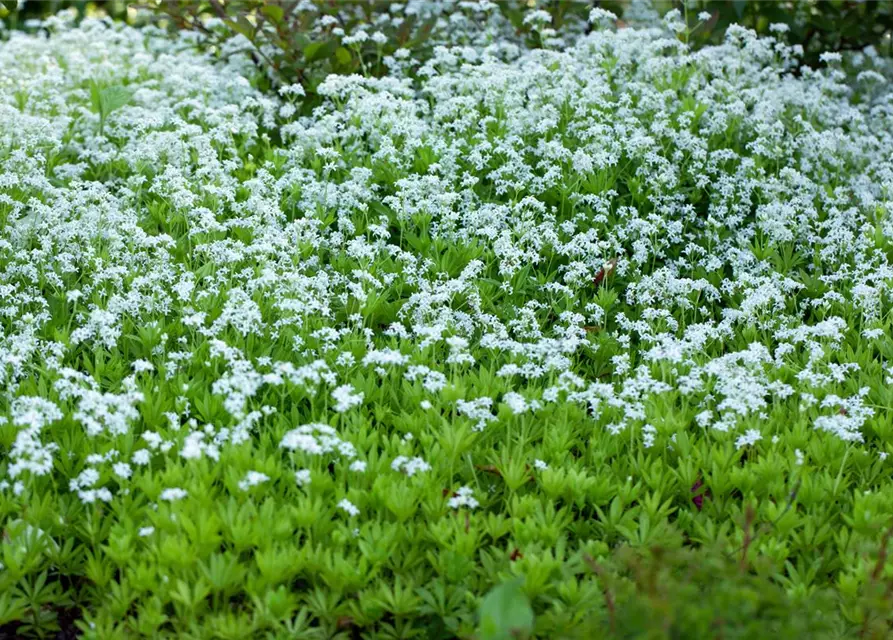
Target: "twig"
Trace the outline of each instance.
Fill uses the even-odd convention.
[[[802,479],[798,479],[789,495],[785,508],[782,511],[775,519],[768,524],[768,528],[770,530],[776,526],[777,524],[792,507],[795,501],[802,483]],[[764,527],[767,527],[765,522],[760,528],[754,531],[754,534],[747,543],[751,545],[758,535],[764,531]],[[726,555],[729,558],[737,552],[742,550],[743,546],[731,552],[727,552]],[[747,532],[746,534],[746,542],[747,540]]]
[[[607,575],[605,571],[588,553],[583,553],[583,559],[594,573],[602,579],[606,606],[608,610],[610,630],[613,635],[616,631],[616,605],[612,594],[608,585]]]
[[[742,546],[742,552],[740,562],[740,567],[742,571],[745,571],[747,566],[747,554],[750,546],[753,540],[756,536],[751,537],[751,527],[755,518],[755,512],[752,506],[748,504],[745,514],[744,537],[744,542]]]
[[[881,574],[886,563],[888,543],[893,533],[893,524],[885,532],[882,538],[877,560],[870,576],[869,586],[877,582],[881,576]],[[860,632],[859,637],[864,638],[867,632],[870,616],[866,614]],[[889,586],[887,592],[889,592]]]
[[[229,19],[229,17],[226,12],[224,8],[220,3],[219,0],[209,0],[209,4],[216,14],[220,19],[225,21]]]
[[[797,496],[803,480],[798,478],[789,496],[788,500],[784,509],[770,524],[770,528],[774,528],[775,526],[780,520],[791,508]]]

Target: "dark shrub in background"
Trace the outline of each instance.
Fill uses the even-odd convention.
[[[357,53],[342,45],[332,31],[338,25],[349,34],[356,25],[387,15],[393,6],[407,3],[388,0],[310,0],[320,13],[333,16],[339,23],[319,32],[311,30],[315,16],[310,12],[294,13],[300,0],[146,0],[137,3],[120,0],[1,0],[8,13],[6,20],[11,27],[23,26],[26,20],[44,17],[64,8],[74,7],[81,17],[100,9],[116,19],[133,21],[136,8],[150,8],[171,28],[203,32],[215,44],[240,33],[265,52],[256,56],[258,63],[285,81],[308,80],[311,89],[325,74],[362,72]],[[788,42],[804,46],[804,63],[817,65],[820,52],[858,50],[870,45],[889,55],[893,50],[893,0],[696,0],[686,3],[679,0],[653,0],[653,5],[659,15],[675,7],[683,11],[694,29],[699,12],[709,12],[713,18],[693,31],[689,41],[696,46],[721,41],[728,25],[738,23],[765,35],[773,22],[789,25]],[[530,46],[541,46],[539,34],[523,22],[525,13],[532,8],[547,11],[559,36],[571,36],[585,29],[589,10],[597,5],[623,16],[636,3],[614,0],[504,0],[497,3],[501,14],[510,24],[515,36]],[[379,49],[383,57],[399,47],[409,47],[417,58],[424,58],[438,19],[460,10],[458,0],[443,0],[436,9],[408,17],[400,27],[385,33],[390,39]],[[213,16],[225,21],[211,32],[202,26],[202,17]],[[384,72],[380,59],[368,72]],[[363,47],[376,50],[376,43],[366,42]]]

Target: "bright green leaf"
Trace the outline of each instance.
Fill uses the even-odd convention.
[[[534,615],[528,599],[521,589],[522,579],[518,578],[497,586],[486,595],[481,603],[479,611],[481,640],[507,640],[522,637],[532,632],[534,623]]]

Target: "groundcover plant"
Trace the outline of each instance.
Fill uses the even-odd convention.
[[[890,616],[893,418],[891,319],[893,155],[893,101],[886,62],[871,49],[846,57],[827,53],[819,70],[799,66],[797,48],[732,27],[722,45],[691,51],[677,12],[656,28],[618,28],[609,13],[594,11],[592,31],[561,50],[523,50],[500,42],[437,48],[427,61],[395,54],[385,77],[331,76],[318,88],[323,104],[302,116],[300,84],[266,94],[253,86],[256,70],[245,56],[217,64],[192,39],[90,19],[75,28],[54,17],[35,35],[13,33],[0,46],[0,414],[0,629],[12,636],[47,636],[74,628],[85,638],[182,637],[200,638],[886,637]]]

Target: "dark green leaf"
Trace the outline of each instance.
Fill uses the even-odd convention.
[[[315,60],[322,59],[331,56],[335,49],[337,43],[333,40],[321,42],[313,42],[307,45],[304,49],[304,55],[307,62],[311,62]]]
[[[284,11],[282,7],[274,4],[266,5],[261,8],[261,13],[277,24],[283,21]]]

